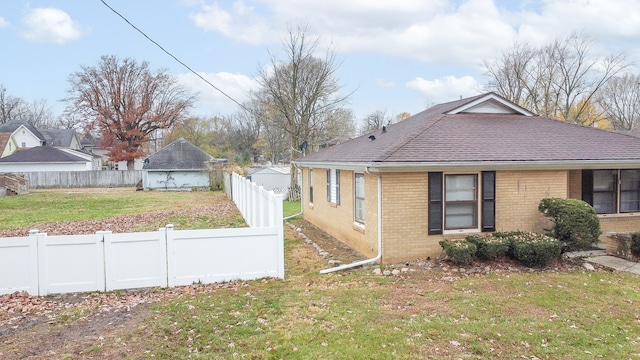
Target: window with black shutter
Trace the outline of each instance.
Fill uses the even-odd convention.
[[[430,235],[443,233],[443,172],[428,172],[428,234]]]

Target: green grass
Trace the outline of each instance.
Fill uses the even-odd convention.
[[[640,321],[636,304],[640,301],[638,276],[617,273],[518,273],[507,275],[490,275],[465,279],[418,282],[410,280],[372,279],[364,270],[328,277],[317,277],[315,284],[293,284],[289,281],[251,282],[246,286],[166,301],[153,307],[154,316],[145,325],[151,330],[136,347],[148,351],[157,359],[182,358],[199,354],[215,359],[241,358],[262,359],[335,359],[496,358],[509,359],[535,356],[548,359],[637,358],[640,347]]]
[[[300,201],[284,201],[283,204],[283,211],[284,217],[286,217],[300,213],[301,211]]]
[[[104,191],[77,191],[73,189],[59,190],[31,190],[29,194],[21,196],[8,196],[0,198],[0,230],[5,229],[28,227],[65,221],[98,220],[124,215],[164,212],[188,209],[194,206],[216,204],[222,201],[231,201],[221,192],[171,192],[151,191],[137,192],[131,189]],[[228,217],[202,216],[198,217],[179,215],[170,219],[178,228],[190,229],[246,226],[240,214],[236,212]],[[166,224],[140,224],[137,231],[154,230]]]
[[[285,240],[286,280],[263,280],[227,283],[205,291],[169,297],[151,306],[149,318],[122,334],[129,358],[284,359],[514,359],[518,358],[561,359],[636,359],[640,357],[640,277],[632,274],[606,271],[588,271],[558,272],[553,271],[509,272],[467,276],[434,268],[417,268],[401,277],[372,275],[371,269],[359,269],[323,275],[317,272],[328,265],[311,247],[288,231]],[[33,210],[48,218],[71,219],[85,216],[86,211],[100,216],[165,209],[226,200],[217,193],[154,193],[114,195],[94,195],[56,194],[33,192],[30,196],[3,198],[0,202],[24,202],[9,211],[0,206],[2,219],[7,215],[13,223]],[[104,355],[119,354],[121,343],[108,343],[98,348],[89,345],[83,353]],[[189,226],[206,226],[215,220],[186,216],[175,220]],[[62,314],[61,323],[80,321],[84,312],[77,310]],[[290,213],[297,213],[299,204],[287,204]],[[65,203],[64,211],[56,210],[58,201]],[[41,205],[49,210],[38,210]]]

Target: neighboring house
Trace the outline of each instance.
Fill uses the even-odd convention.
[[[488,93],[435,106],[407,119],[374,132],[328,148],[294,161],[303,171],[303,217],[368,257],[381,256],[381,263],[393,263],[438,256],[442,251],[439,243],[442,239],[461,238],[471,233],[517,230],[540,231],[543,217],[538,211],[539,200],[550,197],[581,199],[593,205],[600,219],[603,231],[640,231],[640,138],[537,116],[493,93]]]
[[[47,145],[63,149],[82,150],[81,144],[75,129],[40,129],[38,130],[45,139]]]
[[[85,171],[92,170],[92,162],[90,157],[74,155],[68,153],[62,150],[48,146],[39,146],[26,149],[21,149],[6,157],[0,158],[0,173],[19,173],[32,172],[55,171]]]
[[[10,133],[19,148],[29,148],[46,145],[46,140],[42,134],[34,127],[26,121],[21,121],[13,120],[1,125],[0,126],[0,133]]]
[[[291,181],[290,166],[280,166],[276,167],[267,167],[259,169],[249,174],[248,179],[267,190],[272,191],[277,194],[283,194],[287,197]]]
[[[0,131],[0,158],[8,156],[15,152],[17,149],[17,144],[11,134],[12,133],[1,133]]]
[[[209,170],[209,164],[214,161],[214,158],[184,139],[181,138],[171,143],[146,159],[143,168],[143,189],[181,190],[187,190],[203,188],[208,188],[210,185]]]

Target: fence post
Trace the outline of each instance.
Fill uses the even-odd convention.
[[[277,246],[278,256],[278,268],[277,272],[279,277],[284,280],[285,276],[285,272],[284,265],[285,261],[284,250],[284,235],[283,212],[283,195],[274,195],[272,192],[270,195],[270,201],[273,205],[272,218],[272,226],[276,227],[278,234]]]
[[[175,287],[176,270],[175,257],[175,247],[174,236],[173,232],[174,226],[173,224],[167,224],[165,228],[158,229],[160,232],[164,232],[166,244],[166,263],[167,287]]]
[[[36,238],[37,246],[38,279],[38,295],[41,296],[47,295],[48,280],[47,271],[48,266],[46,243],[46,238],[47,234],[38,232],[38,230],[30,230],[30,236],[34,236]]]
[[[111,272],[114,267],[113,261],[114,257],[113,254],[112,231],[97,231],[96,236],[102,244],[97,244],[98,249],[102,248],[102,261],[98,261],[98,279],[97,286],[104,291],[110,291],[115,290],[113,275],[111,277]],[[100,259],[100,254],[98,254],[98,259]]]
[[[38,230],[34,229],[29,231],[29,251],[30,273],[30,282],[29,289],[28,293],[33,296],[39,296],[39,269],[38,246]]]

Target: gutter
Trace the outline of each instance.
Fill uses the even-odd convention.
[[[488,169],[500,171],[507,170],[570,170],[593,169],[631,169],[640,167],[640,160],[636,159],[632,160],[628,159],[614,159],[610,160],[554,160],[508,161],[504,160],[496,161],[454,161],[448,162],[444,161],[432,162],[381,162],[376,161],[368,162],[339,162],[325,161],[313,162],[297,161],[296,165],[315,168],[329,168],[336,167],[347,170],[360,171],[364,168],[366,171],[370,170],[377,173],[388,172],[413,172],[446,171],[456,170],[465,171],[475,171],[484,169]]]
[[[304,205],[303,196],[304,190],[303,192],[304,187],[302,182],[303,176],[301,176],[300,191],[300,212],[283,218],[283,221],[285,221],[292,218],[303,214],[303,209]],[[293,164],[296,169],[296,178],[297,176],[297,170],[299,170],[298,165],[294,163],[295,164]]]
[[[377,230],[378,250],[378,254],[373,258],[354,262],[349,264],[345,264],[340,266],[326,269],[320,271],[320,275],[352,268],[363,265],[376,262],[381,259],[382,255],[382,212],[382,200],[381,179],[380,175],[376,174],[372,174],[369,170],[369,166],[365,168],[365,173],[372,175],[377,177],[378,187],[378,197],[377,201],[378,215]]]

